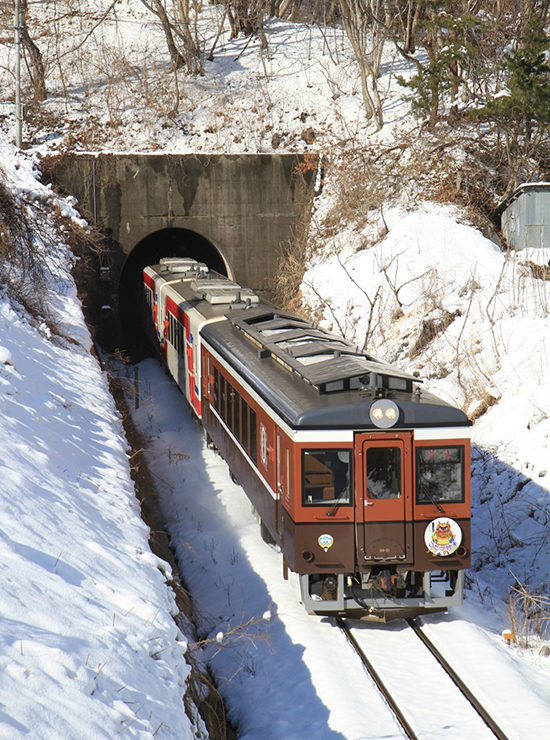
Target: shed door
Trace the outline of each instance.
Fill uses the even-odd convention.
[[[369,434],[357,435],[355,441],[356,508],[355,513],[357,553],[358,565],[391,563],[405,560],[412,547],[411,504],[411,447],[412,433],[393,433],[389,434]]]

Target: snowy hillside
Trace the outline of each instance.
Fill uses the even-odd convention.
[[[91,342],[69,270],[72,258],[67,245],[54,242],[53,219],[44,216],[34,223],[36,251],[47,251],[51,269],[45,297],[62,336],[55,336],[40,317],[33,322],[21,306],[7,298],[5,288],[0,296],[1,511],[0,540],[0,666],[1,686],[0,739],[11,740],[24,737],[45,740],[112,739],[124,730],[133,738],[196,738],[192,722],[185,715],[182,700],[190,670],[185,659],[187,641],[172,618],[178,613],[173,592],[165,582],[172,576],[168,565],[151,553],[148,542],[149,532],[142,519],[130,476],[128,453],[121,422],[110,393],[106,377],[91,354]],[[37,181],[29,162],[2,142],[0,152],[5,184],[20,204],[45,202],[56,203]]]
[[[242,36],[231,39],[222,4],[202,6],[198,32],[205,57],[219,36],[212,61],[204,60],[204,76],[192,77],[172,72],[160,23],[136,0],[121,3],[98,27],[97,21],[110,4],[104,0],[93,0],[91,14],[80,19],[60,17],[55,38],[47,49],[50,55],[48,83],[49,97],[38,109],[31,105],[22,138],[40,151],[137,151],[250,153],[284,151],[323,150],[337,142],[367,140],[371,129],[362,110],[360,84],[351,48],[342,28],[327,28],[272,19],[266,27],[268,50],[262,53],[258,39]],[[405,112],[399,105],[400,92],[389,87],[387,75],[383,84],[388,122],[397,121]],[[0,51],[6,69],[0,69],[7,90],[13,89],[13,80],[8,71],[15,63],[13,47],[3,46]],[[14,138],[15,124],[13,98],[0,103],[5,130]],[[407,74],[395,51],[388,50],[384,73],[394,70]],[[61,70],[55,61],[56,54],[64,54]]]

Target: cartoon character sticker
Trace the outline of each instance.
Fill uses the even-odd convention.
[[[424,537],[426,546],[432,554],[440,556],[447,556],[453,554],[458,548],[462,541],[462,532],[460,527],[457,522],[447,517],[439,517],[430,522],[426,528]]]
[[[321,534],[318,539],[318,543],[325,552],[326,553],[332,546],[334,542],[333,537],[329,534]]]

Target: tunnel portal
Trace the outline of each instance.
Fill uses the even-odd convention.
[[[221,253],[211,242],[201,235],[188,229],[178,228],[166,228],[151,234],[141,240],[127,257],[119,274],[117,300],[115,309],[120,321],[124,346],[135,355],[141,341],[141,330],[135,318],[141,316],[141,303],[142,297],[141,288],[143,267],[157,263],[164,257],[190,257],[206,264],[209,268],[232,278],[231,268],[225,261]]]
[[[113,336],[134,323],[142,268],[147,264],[156,264],[161,257],[191,256],[268,298],[273,297],[275,275],[294,235],[308,222],[318,164],[316,156],[293,154],[214,155],[138,154],[65,154],[42,161],[43,178],[76,198],[80,214],[107,235],[107,247],[98,260],[96,278],[99,289],[81,286],[81,290],[93,298],[100,310],[102,329],[110,320]]]

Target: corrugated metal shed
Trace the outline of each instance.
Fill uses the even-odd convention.
[[[550,182],[540,182],[538,183],[525,183],[519,186],[509,198],[501,204],[500,208],[502,229],[510,248],[520,250],[527,248],[550,248]]]

